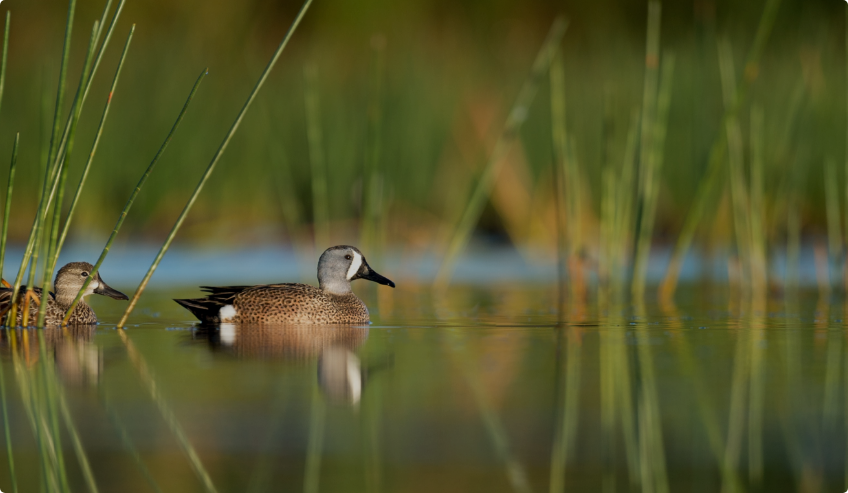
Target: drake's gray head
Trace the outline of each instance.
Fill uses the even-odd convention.
[[[56,300],[61,304],[69,305],[74,299],[93,269],[93,265],[86,262],[72,262],[61,268],[57,274],[54,285]],[[129,299],[126,295],[108,286],[97,273],[95,277],[88,286],[84,296],[92,294],[101,294],[115,299],[124,300]]]
[[[328,248],[321,256],[318,265],[318,278],[321,289],[330,293],[339,295],[351,293],[350,281],[357,279],[366,279],[395,288],[395,283],[374,271],[368,264],[365,258],[357,248],[345,245]]]

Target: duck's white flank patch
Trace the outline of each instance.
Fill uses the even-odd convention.
[[[358,403],[361,397],[362,385],[361,367],[359,359],[353,354],[349,352],[347,360],[347,377],[351,392],[351,403]]]
[[[227,346],[232,346],[236,339],[236,331],[235,324],[229,323],[225,323],[220,325],[219,331],[220,341],[223,344]]]
[[[236,316],[237,312],[233,305],[226,305],[221,308],[219,312],[219,316],[220,322],[228,322],[233,320]]]
[[[351,280],[353,276],[357,273],[362,264],[362,256],[358,253],[354,251],[353,253],[354,257],[351,262],[351,264],[347,273],[347,280]]]

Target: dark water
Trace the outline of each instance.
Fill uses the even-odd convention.
[[[570,305],[560,324],[550,286],[496,286],[453,288],[443,296],[434,296],[425,289],[360,289],[372,310],[375,323],[369,327],[228,327],[200,331],[170,298],[190,294],[192,290],[148,293],[124,336],[107,324],[91,330],[3,332],[2,365],[18,491],[37,491],[55,479],[62,486],[59,459],[47,452],[51,430],[61,429],[61,459],[69,490],[89,490],[79,458],[81,450],[98,491],[424,491],[696,491],[845,491],[847,376],[844,307],[811,293],[796,300],[775,299],[756,307],[727,293],[685,291],[676,307]],[[94,304],[102,320],[117,320],[123,305],[99,298]],[[12,491],[4,438],[0,442],[0,490]]]

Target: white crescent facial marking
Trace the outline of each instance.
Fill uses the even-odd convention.
[[[219,312],[219,316],[220,322],[229,322],[233,320],[237,314],[237,312],[233,305],[226,305],[221,308]]]
[[[353,276],[357,273],[362,264],[362,256],[357,252],[353,251],[353,258],[350,266],[347,273],[347,279],[351,280]]]

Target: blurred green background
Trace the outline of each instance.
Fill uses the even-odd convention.
[[[599,213],[601,171],[605,162],[621,162],[631,114],[641,106],[644,71],[647,1],[556,2],[552,1],[362,1],[316,0],[188,218],[178,241],[233,246],[281,242],[310,243],[313,205],[304,104],[304,66],[314,64],[327,169],[331,242],[357,242],[362,208],[363,175],[375,144],[379,149],[377,168],[384,187],[380,215],[387,244],[422,249],[442,244],[461,211],[555,14],[564,13],[571,22],[562,44],[566,73],[567,120],[586,193],[588,225]],[[134,207],[121,234],[124,241],[157,242],[167,233],[301,2],[260,0],[228,1],[128,1],[83,113],[69,180],[74,187],[95,130],[124,37],[134,22],[137,30],[70,239],[99,243],[106,237],[128,195],[166,135],[198,73],[206,66],[210,72],[185,120]],[[846,142],[845,1],[783,1],[748,100],[765,110],[766,186],[771,240],[784,236],[787,181],[803,183],[800,205],[804,235],[825,233],[822,163],[828,158],[844,163]],[[703,173],[724,112],[715,40],[726,36],[732,44],[739,75],[765,3],[698,0],[663,3],[661,44],[664,54],[673,51],[677,58],[655,233],[656,241],[674,242]],[[8,82],[0,119],[0,163],[10,155],[14,132],[21,131],[19,179],[10,234],[13,241],[25,241],[36,206],[37,173],[49,135],[67,4],[60,2],[6,0],[2,6],[12,11]],[[477,230],[488,235],[550,250],[555,243],[551,178],[550,87],[545,79]],[[90,25],[100,14],[104,2],[80,1],[75,19],[70,88],[76,87]],[[727,193],[707,220],[730,222]],[[698,238],[730,239],[731,228],[708,228]],[[369,133],[369,103],[382,119],[377,138]],[[386,69],[374,69],[382,45]],[[748,106],[741,112],[742,128],[747,132]]]

